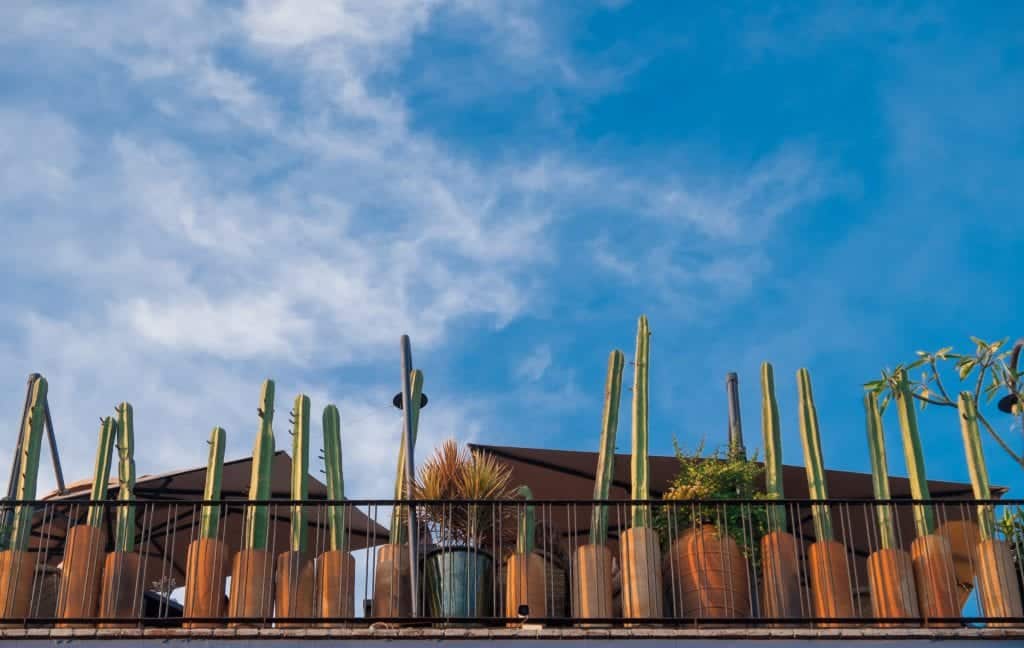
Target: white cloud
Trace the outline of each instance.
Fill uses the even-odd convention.
[[[552,361],[552,354],[550,346],[546,344],[542,344],[537,346],[534,350],[519,363],[515,370],[515,375],[519,378],[532,382],[536,382],[540,380],[551,365]]]

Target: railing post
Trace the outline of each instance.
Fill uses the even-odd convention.
[[[410,502],[407,509],[409,558],[410,563],[411,614],[416,619],[419,615],[418,578],[417,546],[418,542],[417,532],[418,528],[413,500],[414,496],[414,448],[415,440],[413,434],[412,421],[409,415],[411,396],[411,373],[412,367],[410,336],[402,334],[400,342],[401,346],[403,433],[405,437],[407,450],[405,463],[406,483],[406,497]]]

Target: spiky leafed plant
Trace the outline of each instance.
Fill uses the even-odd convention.
[[[409,415],[413,439],[415,445],[418,432],[418,420],[424,380],[423,373],[419,370],[412,370],[411,375],[410,402]],[[406,499],[407,495],[406,474],[406,457],[408,453],[405,436],[403,433],[400,443],[398,462],[395,483],[394,500]],[[405,543],[407,534],[406,513],[405,507],[395,506],[392,511],[390,533],[390,544],[397,545]]]
[[[765,481],[767,497],[771,499],[784,499],[780,419],[775,390],[773,366],[765,361],[761,366],[762,420],[762,428],[765,451]],[[767,511],[770,530],[783,530],[787,529],[787,517],[785,505],[769,506]]]
[[[917,500],[929,500],[930,496],[925,470],[923,454],[912,393],[904,371],[898,373],[895,396],[903,442],[904,454],[906,462],[912,497]],[[930,505],[914,505],[915,528],[918,536],[922,537],[933,533],[936,527],[934,511]]]
[[[96,504],[90,506],[87,516],[87,524],[95,528],[101,528],[102,523],[104,506],[100,503],[106,500],[108,488],[109,474],[114,442],[118,432],[117,422],[111,417],[105,417],[101,421],[93,481],[90,493],[90,500]]]
[[[221,499],[224,452],[226,441],[226,433],[222,427],[214,427],[212,431],[208,442],[210,446],[204,490],[204,500],[211,501]],[[200,538],[215,539],[219,533],[220,511],[220,505],[207,505],[202,508],[200,520]]]
[[[961,420],[961,428],[974,497],[980,500],[991,499],[991,492],[986,464],[981,443],[978,419],[977,407],[973,395],[965,390],[959,395],[958,404]],[[995,530],[995,519],[992,505],[978,505],[977,512],[980,539],[984,541],[992,538]]]
[[[641,314],[638,324],[632,406],[631,496],[634,501],[649,500],[648,416],[649,337],[650,333],[647,317]],[[642,504],[632,506],[632,527],[649,528],[651,524],[651,514],[649,505]]]
[[[338,501],[345,500],[341,441],[340,434],[340,414],[338,408],[330,403],[323,411],[324,458],[327,487],[327,495],[329,500]],[[335,551],[344,549],[346,545],[345,505],[331,505],[327,510],[330,550]]]
[[[25,501],[34,500],[36,496],[38,469],[41,441],[45,417],[45,411],[48,387],[47,381],[41,376],[37,376],[33,382],[28,413],[21,434],[19,470],[16,486],[15,499]],[[9,548],[15,551],[26,551],[30,538],[33,507],[29,504],[20,504],[15,507],[9,543]]]
[[[520,554],[527,555],[532,554],[535,547],[536,530],[535,505],[527,503],[523,507],[522,511],[517,521],[517,531],[516,552]],[[532,490],[527,486],[523,485],[516,489],[516,495],[522,498],[528,502],[533,499]]]
[[[802,368],[797,372],[799,405],[798,412],[810,498],[817,500],[824,500],[828,499],[818,421],[808,369]],[[830,510],[826,504],[815,504],[812,508],[816,536],[818,541],[833,540],[833,530]]]
[[[624,354],[618,350],[613,350],[609,356],[601,431],[601,439],[593,495],[595,500],[609,500],[614,471],[614,458],[624,362]],[[589,533],[590,543],[602,545],[607,542],[608,506],[595,506],[592,514],[591,527]]]
[[[271,490],[271,471],[274,452],[274,436],[272,427],[274,410],[274,382],[268,379],[263,384],[258,412],[260,423],[258,434],[255,442],[250,479],[249,501],[270,500]],[[266,549],[269,530],[269,511],[266,505],[248,505],[245,510],[243,548],[248,549]]]
[[[293,425],[291,496],[293,500],[308,500],[309,437],[310,398],[300,393],[295,400],[292,413]],[[304,504],[293,504],[290,519],[290,543],[292,552],[301,552],[305,550],[306,542],[306,525]]]
[[[866,427],[872,471],[872,478],[873,490],[875,499],[887,501],[891,499],[882,419],[877,400],[872,394],[865,394],[864,399],[866,418]],[[897,547],[896,531],[890,506],[876,506],[875,511],[883,549],[892,549]]]
[[[117,446],[119,458],[118,474],[119,480],[118,504],[116,519],[115,551],[130,552],[135,549],[135,516],[134,493],[136,475],[134,457],[134,415],[132,406],[127,402],[123,402],[117,407],[118,421],[118,439]]]

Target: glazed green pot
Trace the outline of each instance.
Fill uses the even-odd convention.
[[[425,583],[429,615],[436,617],[485,617],[493,614],[494,593],[493,584],[493,562],[490,555],[480,550],[464,547],[450,547],[433,551],[425,557]]]

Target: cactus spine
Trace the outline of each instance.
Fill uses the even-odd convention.
[[[895,395],[903,441],[904,452],[910,484],[912,497],[917,500],[925,500],[930,499],[920,438],[912,394],[905,372],[900,372],[897,378],[897,387]],[[933,508],[927,505],[914,505],[915,528],[918,536],[922,537],[933,533],[936,527]]]
[[[300,394],[295,398],[293,413],[293,425],[291,495],[293,500],[306,500],[308,496],[309,440],[310,400],[307,395]],[[291,526],[291,551],[300,552],[305,550],[306,529],[304,509],[303,504],[293,504],[290,518]]]
[[[253,451],[249,493],[249,501],[270,499],[272,459],[275,451],[273,430],[274,398],[275,387],[273,381],[268,379],[263,384],[258,414],[260,419],[260,426]],[[244,528],[243,549],[265,549],[268,537],[269,512],[266,506],[250,506],[246,508],[244,519]]]
[[[958,405],[961,421],[961,428],[964,444],[966,457],[974,495],[975,499],[991,499],[991,494],[988,473],[983,452],[978,424],[978,415],[975,402],[971,393],[966,391],[959,394]],[[977,511],[980,540],[985,541],[993,538],[994,526],[994,514],[991,505],[979,505]]]
[[[101,422],[94,472],[94,477],[90,493],[90,501],[95,502],[103,502],[107,496],[109,473],[114,442],[118,427],[117,422],[111,417],[104,417]],[[95,528],[101,528],[104,506],[97,504],[89,507],[86,523]]]
[[[409,414],[414,444],[418,433],[418,421],[424,378],[421,370],[412,370],[411,375]],[[405,482],[406,476],[405,468],[408,450],[404,433],[400,445],[398,465],[395,483],[394,500],[406,499],[407,495]],[[392,509],[390,543],[396,545],[404,543],[406,538],[406,526],[403,522],[404,516],[403,511],[404,507],[396,506]]]
[[[221,499],[222,477],[226,439],[226,433],[222,427],[214,427],[208,443],[210,445],[203,499],[209,501]],[[208,505],[202,507],[200,522],[200,538],[215,539],[218,535],[220,516],[220,505]]]
[[[638,322],[632,407],[631,497],[635,501],[649,499],[648,412],[649,339],[650,335],[647,317],[641,314]],[[649,527],[651,522],[649,507],[645,505],[634,505],[632,512],[632,527]]]
[[[118,418],[118,439],[117,446],[119,458],[118,473],[119,479],[118,506],[116,520],[115,551],[130,552],[135,549],[135,518],[134,491],[136,475],[134,457],[134,415],[132,405],[123,401],[117,408]]]
[[[344,486],[341,442],[340,435],[340,415],[337,407],[330,403],[323,411],[324,459],[327,482],[327,495],[329,500],[339,501],[345,499]],[[329,531],[330,550],[335,551],[345,549],[345,507],[341,505],[333,505],[328,507],[327,511]]]
[[[877,400],[872,394],[864,394],[864,404],[866,416],[866,430],[872,470],[872,480],[874,499],[886,501],[891,499],[885,445],[883,423]],[[897,548],[896,530],[893,522],[891,508],[886,505],[877,505],[875,509],[882,549],[890,549]]]
[[[763,441],[765,450],[765,470],[766,492],[770,499],[784,499],[780,419],[775,390],[773,366],[765,361],[761,366],[762,420]],[[768,507],[769,530],[785,530],[787,526],[787,516],[784,504]]]
[[[613,350],[609,355],[601,433],[601,438],[594,490],[594,500],[607,500],[610,496],[610,489],[614,471],[614,457],[624,363],[624,354],[619,350]],[[595,506],[592,517],[589,535],[591,544],[605,545],[607,538],[608,506]]]
[[[827,500],[827,487],[824,470],[818,421],[808,369],[802,368],[797,372],[799,405],[798,410],[810,498],[817,500]],[[832,520],[828,506],[824,504],[815,504],[812,508],[816,536],[818,541],[833,540]]]
[[[533,553],[535,546],[536,525],[535,518],[535,506],[532,504],[525,504],[517,522],[517,537],[516,552],[523,555],[528,555]],[[528,501],[533,499],[532,490],[528,487],[524,485],[517,488],[517,495]]]
[[[33,383],[29,411],[22,430],[21,451],[17,481],[15,499],[25,501],[35,499],[36,495],[39,457],[45,414],[48,385],[46,379],[39,375]],[[16,551],[23,551],[27,550],[31,530],[32,504],[18,504],[15,509],[9,548]]]

